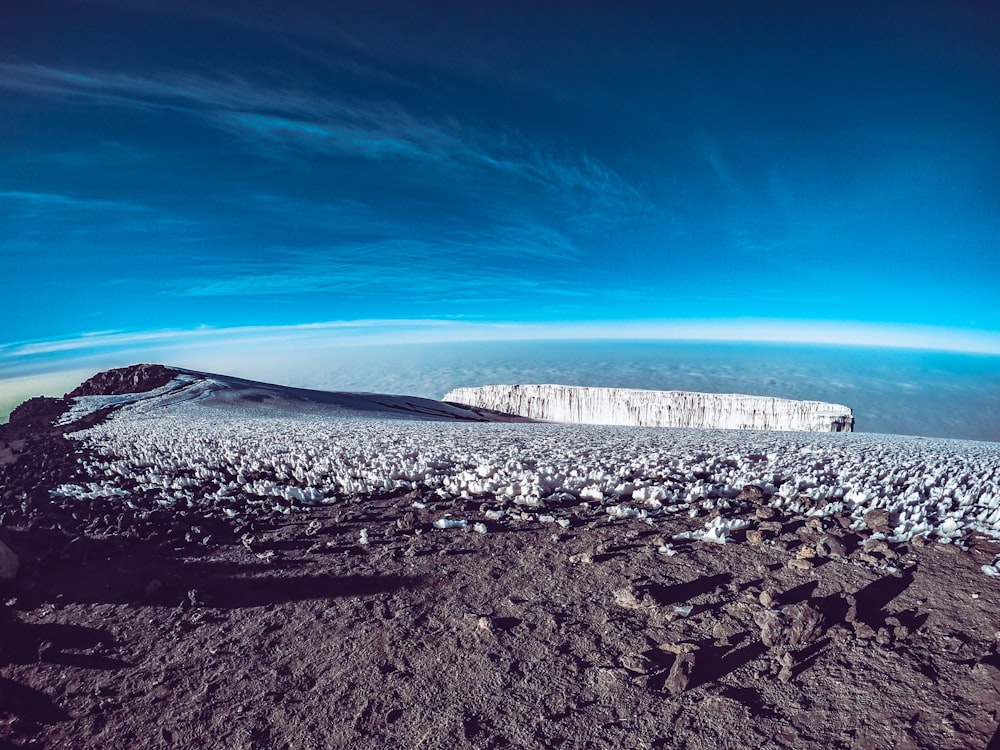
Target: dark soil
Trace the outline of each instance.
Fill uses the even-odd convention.
[[[363,499],[270,519],[183,518],[145,518],[122,527],[109,507],[66,506],[49,498],[48,489],[73,478],[79,446],[45,423],[44,408],[65,408],[52,403],[0,431],[2,539],[21,557],[21,574],[4,588],[0,617],[0,747],[99,748],[508,748],[980,748],[1000,746],[1000,588],[979,569],[1000,551],[995,541],[977,537],[966,554],[949,545],[865,545],[834,520],[776,516],[767,533],[729,544],[675,543],[676,556],[656,551],[672,534],[704,524],[705,518],[672,517],[653,525],[580,512],[568,529],[531,519],[493,523],[487,534],[430,525],[445,513],[461,514],[461,502],[409,495]]]

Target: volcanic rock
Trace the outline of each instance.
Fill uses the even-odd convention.
[[[60,416],[72,403],[68,400],[63,398],[41,397],[36,397],[23,402],[12,411],[9,417],[9,424],[21,428],[39,428],[50,427],[54,419]]]
[[[696,652],[679,653],[672,666],[663,687],[673,695],[678,695],[686,690],[690,684],[692,672],[694,672]]]
[[[743,487],[741,492],[736,498],[736,502],[746,502],[755,505],[761,503],[765,495],[759,486],[748,484]]]
[[[864,523],[871,531],[878,532],[884,532],[888,530],[889,524],[889,512],[884,509],[874,509],[865,513],[863,517]]]
[[[777,610],[764,610],[754,614],[754,620],[761,629],[761,639],[766,647],[784,647],[792,649],[799,649],[809,645],[822,634],[824,626],[823,614],[808,604],[800,603],[787,605]]]
[[[108,370],[95,375],[67,394],[66,398],[97,395],[117,395],[146,392],[164,386],[181,373],[158,364],[138,364],[127,367]]]
[[[848,553],[847,549],[843,542],[835,535],[829,534],[822,537],[816,544],[816,550],[820,555],[825,556],[846,557]]]

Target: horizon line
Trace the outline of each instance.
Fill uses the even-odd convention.
[[[527,322],[509,321],[476,321],[453,319],[371,319],[328,321],[281,325],[210,327],[132,331],[123,330],[84,332],[66,337],[0,343],[0,365],[26,365],[31,361],[133,353],[206,346],[275,343],[284,348],[297,343],[322,343],[329,346],[349,346],[549,340],[668,341],[826,345],[922,350],[972,354],[1000,355],[1000,333],[978,329],[854,321],[797,321],[761,318],[728,319]]]

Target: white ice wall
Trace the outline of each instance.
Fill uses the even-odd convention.
[[[588,424],[774,430],[790,430],[832,432],[853,431],[853,416],[851,408],[835,404],[746,395],[553,385],[492,385],[472,388],[458,388],[445,395],[443,400],[478,408],[483,408],[545,421]]]

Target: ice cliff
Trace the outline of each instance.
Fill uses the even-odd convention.
[[[493,385],[480,387],[455,389],[446,394],[442,400],[475,408],[483,408],[534,419],[554,422],[615,425],[836,432],[853,431],[853,414],[850,408],[838,404],[746,395],[555,385]]]

